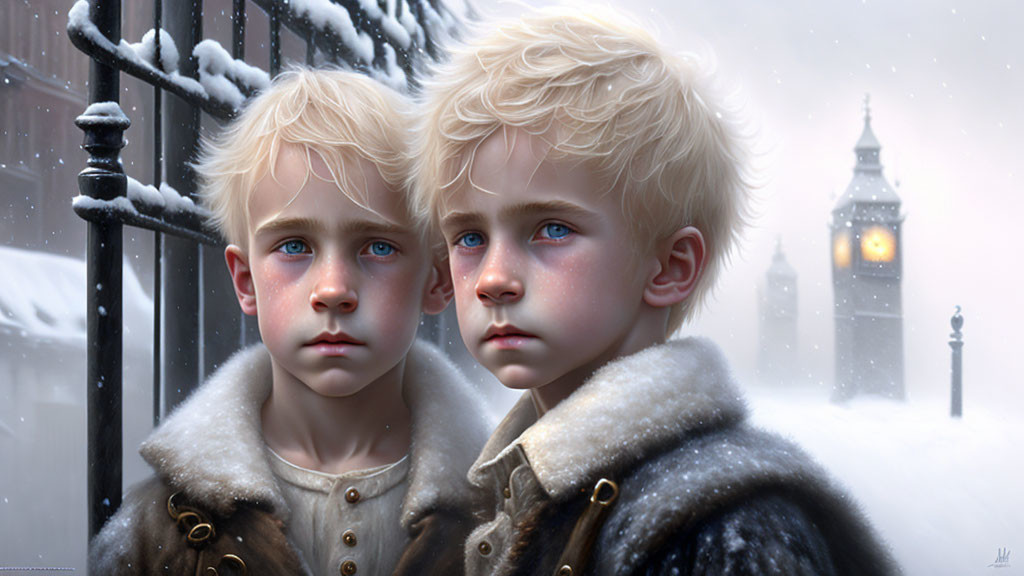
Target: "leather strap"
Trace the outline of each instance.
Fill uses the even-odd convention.
[[[618,484],[602,477],[595,485],[587,506],[579,518],[560,557],[555,569],[554,576],[578,576],[582,575],[598,533],[612,505],[616,501],[619,491]]]

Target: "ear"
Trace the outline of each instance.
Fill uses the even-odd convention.
[[[695,227],[689,226],[679,229],[669,237],[657,243],[654,248],[657,261],[657,268],[645,285],[643,299],[649,305],[660,308],[672,306],[681,302],[691,295],[702,275],[705,255],[705,244],[702,233]]]
[[[242,312],[253,317],[257,314],[257,300],[251,272],[247,259],[247,255],[239,246],[232,244],[225,249],[225,260],[232,279],[233,286]]]
[[[435,315],[444,311],[453,296],[453,285],[448,258],[434,260],[429,276],[424,288],[423,311],[428,314]]]

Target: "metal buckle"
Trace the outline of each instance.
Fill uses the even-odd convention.
[[[186,533],[186,542],[195,547],[202,546],[216,535],[214,527],[198,510],[185,506],[180,508],[174,501],[181,492],[175,492],[167,499],[167,511],[178,526],[179,530]]]
[[[219,568],[226,562],[232,565],[235,569],[239,570],[242,576],[247,576],[248,573],[246,564],[241,558],[233,554],[225,554],[220,559],[215,566],[208,566],[205,571],[206,576],[220,576]]]
[[[606,507],[612,504],[617,499],[619,492],[618,484],[602,477],[596,484],[592,495],[590,501]],[[605,488],[611,489],[611,494],[604,498],[600,497]]]

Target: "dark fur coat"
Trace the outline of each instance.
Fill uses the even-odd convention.
[[[466,547],[467,574],[557,574],[574,527],[588,505],[596,483],[602,478],[616,482],[620,491],[601,524],[591,530],[593,543],[584,561],[569,566],[573,575],[689,574],[882,575],[899,573],[890,555],[850,497],[796,445],[746,424],[746,409],[719,350],[707,340],[685,339],[657,346],[606,365],[568,398],[538,420],[532,404],[526,396],[501,424],[470,471],[470,482],[498,498],[499,504],[483,513],[483,523],[471,534]]]

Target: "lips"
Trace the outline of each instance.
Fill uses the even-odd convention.
[[[536,335],[520,329],[513,325],[509,324],[506,325],[489,327],[485,333],[483,339],[485,341],[497,338],[511,336],[517,336],[535,338]]]
[[[343,332],[323,332],[308,342],[306,346],[337,346],[341,345],[356,346],[362,346],[366,343]]]
[[[500,349],[517,349],[528,342],[537,338],[537,336],[508,323],[507,325],[489,327],[482,338],[483,343],[491,344],[496,346]]]

